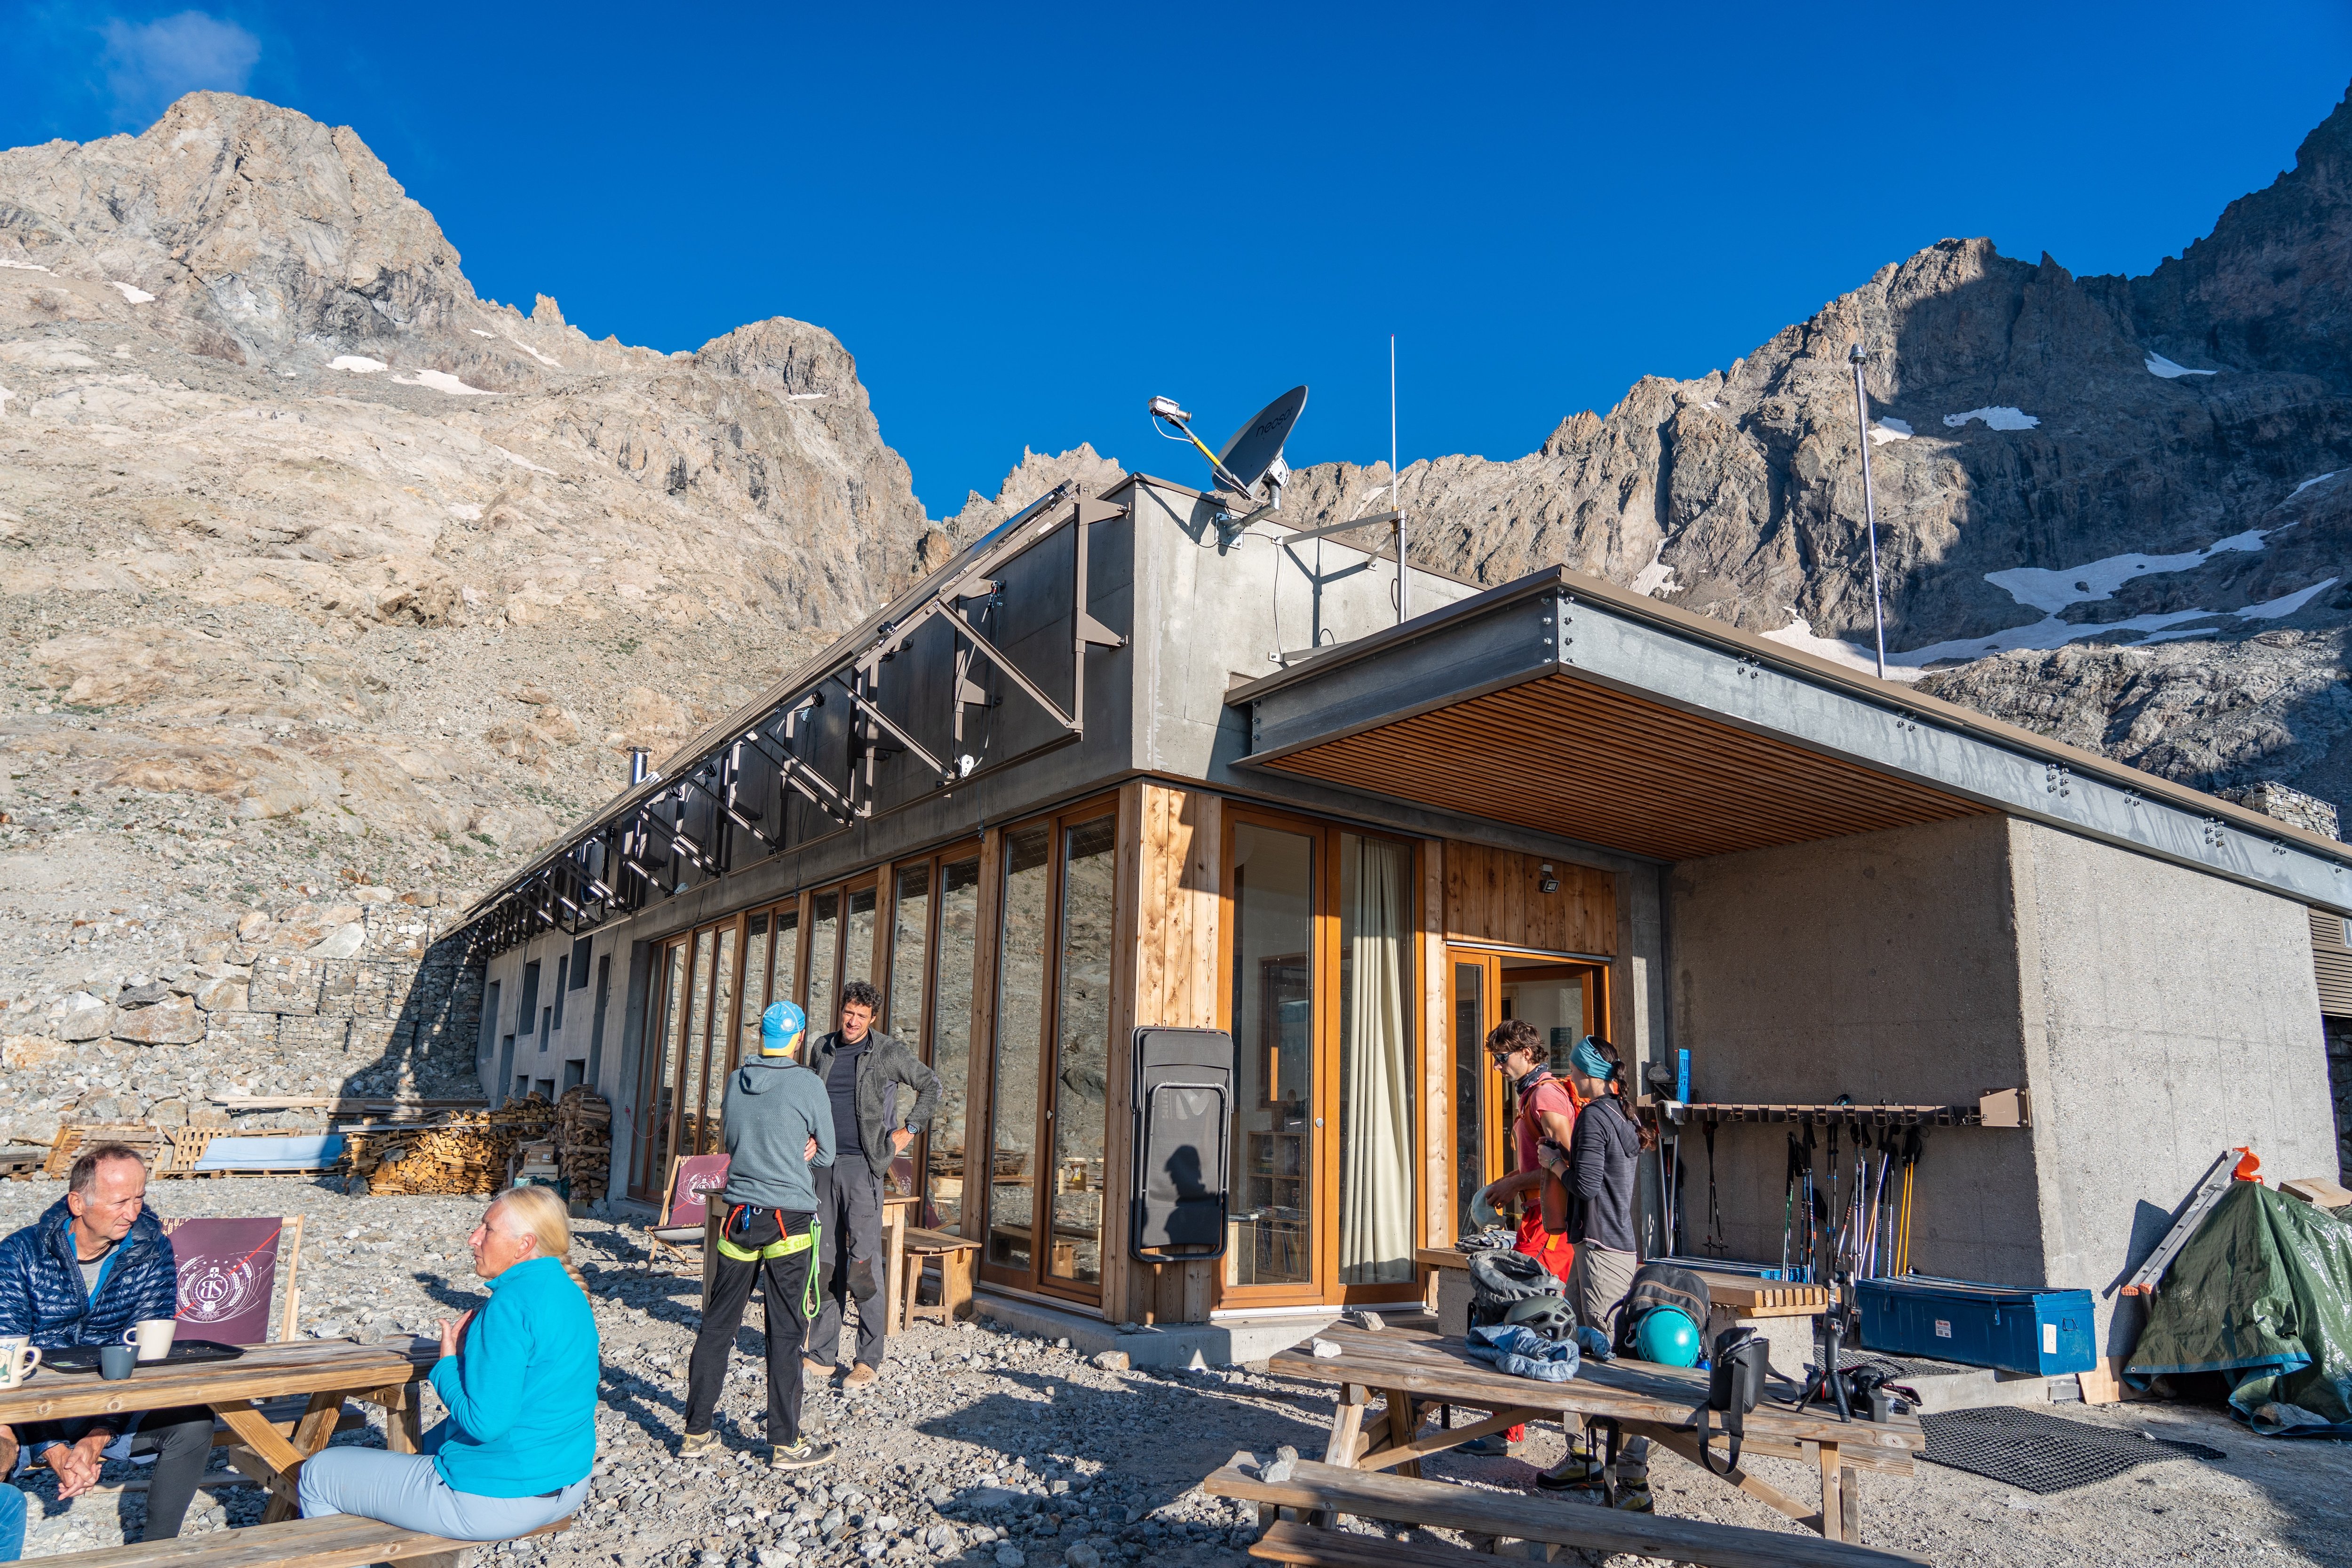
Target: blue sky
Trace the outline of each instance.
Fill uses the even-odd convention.
[[[209,8],[0,2],[0,142],[137,131],[182,89],[235,88],[356,129],[447,232],[481,294],[523,304],[543,290],[589,332],[674,350],[778,313],[827,326],[856,353],[882,425],[934,515],[996,485],[1021,450],[1093,443],[1131,466],[1197,479],[1198,460],[1154,437],[1142,411],[1150,394],[1177,395],[1214,440],[1296,381],[1314,389],[1292,462],[1387,456],[1387,335],[1398,334],[1403,456],[1527,453],[1567,414],[1611,405],[1640,374],[1704,374],[1893,261],[1946,236],[1990,235],[2007,254],[2051,253],[2076,273],[2142,272],[2206,232],[2226,202],[2271,182],[2352,79],[2352,5],[2335,0],[1945,7],[1914,5],[957,7],[506,5],[217,4]]]

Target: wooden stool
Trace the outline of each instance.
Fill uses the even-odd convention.
[[[943,1324],[951,1324],[956,1319],[969,1314],[973,1290],[976,1259],[980,1246],[976,1240],[910,1226],[905,1230],[904,1251],[911,1260],[932,1259],[939,1265],[941,1285],[940,1302],[932,1306],[917,1306],[919,1265],[911,1270],[901,1298],[900,1332],[908,1328],[917,1317],[936,1317]]]

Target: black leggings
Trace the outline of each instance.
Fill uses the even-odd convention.
[[[769,1437],[772,1444],[787,1447],[798,1442],[803,1395],[802,1344],[806,1326],[804,1302],[814,1247],[782,1257],[740,1261],[721,1252],[716,1260],[715,1280],[690,1358],[685,1433],[698,1436],[709,1431],[724,1383],[729,1354],[755,1285],[764,1289]],[[728,1240],[748,1250],[757,1250],[786,1236],[805,1235],[811,1215],[738,1210],[730,1211]]]

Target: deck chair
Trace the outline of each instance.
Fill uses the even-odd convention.
[[[301,1296],[298,1281],[303,1216],[284,1218],[193,1217],[166,1222],[179,1274],[177,1319],[188,1336],[236,1345],[251,1345],[292,1339]],[[270,1310],[280,1258],[287,1267],[284,1302],[276,1334],[271,1334]]]
[[[725,1152],[672,1157],[656,1217],[644,1228],[647,1245],[646,1271],[650,1274],[657,1251],[672,1262],[689,1262],[699,1269],[708,1213],[707,1195],[725,1189],[730,1161]]]

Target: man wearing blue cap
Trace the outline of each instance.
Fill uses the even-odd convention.
[[[725,1378],[728,1355],[755,1283],[764,1289],[771,1466],[779,1471],[807,1468],[833,1458],[834,1447],[801,1436],[803,1382],[797,1360],[815,1297],[814,1269],[820,1236],[811,1166],[830,1166],[835,1152],[834,1120],[825,1084],[797,1059],[806,1021],[799,1005],[782,1000],[763,1012],[759,1053],[738,1067],[728,1081],[721,1114],[730,1175],[721,1198],[726,1207],[710,1297],[691,1356],[681,1454],[690,1455],[717,1446],[712,1423]]]

